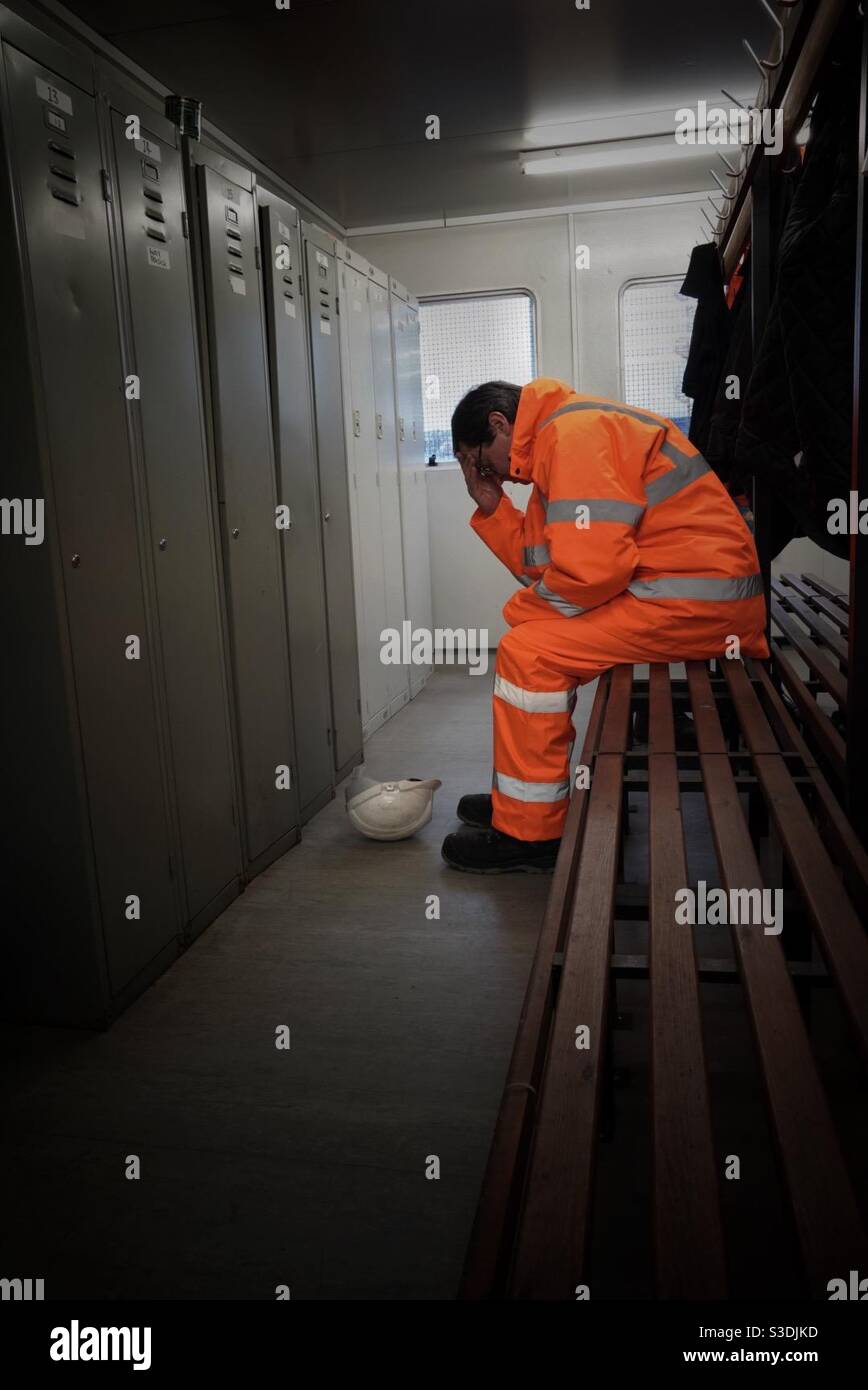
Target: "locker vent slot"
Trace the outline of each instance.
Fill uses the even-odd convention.
[[[282,278],[285,283],[292,285],[293,283],[293,278],[288,275],[283,275]]]
[[[159,181],[159,170],[157,166],[143,159],[142,164],[142,172],[144,177],[155,182]]]
[[[240,242],[242,239],[241,234],[237,230],[227,227],[226,232],[227,238]]]
[[[73,150],[53,140],[48,141],[48,148],[55,153],[71,160],[76,158],[74,150]]]
[[[145,230],[148,237],[162,242],[166,242],[167,238],[165,234],[156,228],[146,227]]]
[[[143,187],[142,191],[145,197],[155,202],[162,203],[163,201],[163,196],[159,190]]]
[[[162,222],[166,220],[164,215],[160,210],[149,208],[145,208],[145,216],[155,221]]]
[[[77,176],[72,170],[53,164],[49,166],[52,174],[74,184],[78,182]]]
[[[239,259],[243,258],[243,252],[235,246],[229,245],[227,247],[227,252],[229,255]]]
[[[80,195],[72,191],[65,188],[59,188],[49,185],[52,196],[74,206],[80,205],[81,199]]]
[[[228,269],[232,274],[239,275],[243,275],[244,273],[243,268],[231,263],[228,264]]]

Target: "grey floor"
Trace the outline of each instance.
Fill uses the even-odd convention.
[[[283,1284],[295,1299],[447,1299],[454,1298],[548,885],[545,876],[478,878],[448,870],[438,852],[460,794],[486,789],[490,779],[490,671],[486,679],[440,668],[420,696],[371,739],[367,770],[377,777],[440,776],[433,822],[411,841],[382,845],[356,836],[339,795],[305,830],[304,841],[260,877],[168,972],[104,1034],[37,1028],[6,1030],[3,1062],[7,1081],[0,1180],[0,1277],[45,1278],[47,1298],[272,1299]],[[737,986],[702,985],[703,1015],[717,1150],[742,1159],[742,1179],[722,1184],[732,1287],[740,1297],[777,1298],[800,1292],[797,1256],[741,992]],[[653,1296],[648,983],[634,980],[617,987],[615,1130],[599,1147],[590,1265],[594,1298]],[[834,1113],[850,1139],[854,1182],[868,1167],[861,1079],[830,990],[814,999],[810,1032]],[[718,881],[702,797],[684,796],[682,806],[692,880]],[[627,882],[647,881],[647,798],[633,793],[624,863]],[[614,940],[618,951],[646,952],[647,928],[618,921]],[[726,931],[696,928],[699,955],[719,958],[731,953]],[[583,691],[576,715],[580,734],[590,708],[591,690]],[[291,1049],[275,1050],[275,1029],[289,1026]],[[124,1177],[129,1155],[141,1160],[140,1180]],[[431,894],[440,897],[439,921],[425,916]],[[425,1177],[436,1157],[440,1178]]]
[[[279,1283],[289,1285],[292,1298],[451,1299],[455,1292],[549,880],[541,876],[478,878],[449,870],[439,855],[460,794],[490,786],[490,680],[440,668],[420,696],[377,733],[367,746],[367,768],[375,777],[440,776],[433,822],[411,841],[383,844],[367,841],[350,828],[341,794],[305,829],[303,841],[257,879],[179,961],[103,1035],[30,1028],[7,1033],[2,1190],[17,1197],[0,1215],[0,1274],[46,1278],[47,1297],[270,1299]],[[125,1179],[125,1159],[134,1153],[141,1159],[141,1179]],[[290,1026],[290,1051],[275,1050],[275,1028]],[[426,898],[440,896],[440,920],[426,918]],[[439,1159],[440,1179],[425,1177],[430,1155]]]

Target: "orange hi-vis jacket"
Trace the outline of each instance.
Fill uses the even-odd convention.
[[[767,656],[763,588],[753,538],[736,505],[702,456],[670,420],[618,402],[579,394],[557,379],[538,378],[522,389],[511,443],[510,478],[534,483],[525,515],[505,495],[492,515],[475,512],[470,524],[524,586],[506,604],[503,617],[513,627],[533,619],[579,616],[624,593],[649,604],[649,621],[660,605],[684,618],[673,660],[691,656],[690,618],[700,618],[707,635],[709,619],[721,618],[721,633],[739,636],[742,655]]]

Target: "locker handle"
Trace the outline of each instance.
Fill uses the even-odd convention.
[[[324,521],[329,521],[331,516],[331,512],[326,512],[324,515]]]

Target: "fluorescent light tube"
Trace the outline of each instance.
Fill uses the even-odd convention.
[[[673,138],[665,142],[644,145],[628,142],[619,142],[606,149],[594,148],[565,148],[561,150],[552,150],[519,156],[522,172],[529,175],[549,175],[617,168],[649,163],[655,163],[680,158],[680,148]]]

